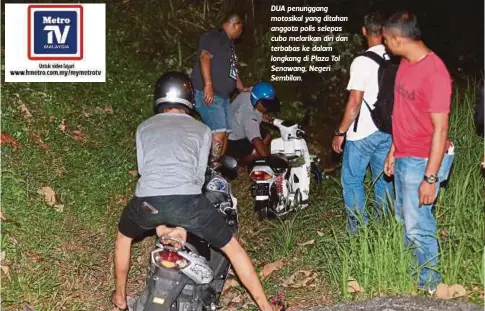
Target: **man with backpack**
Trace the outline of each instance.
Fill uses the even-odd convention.
[[[448,124],[452,93],[452,80],[446,66],[440,58],[423,43],[416,16],[408,12],[399,12],[391,16],[383,28],[383,35],[387,46],[392,53],[402,57],[395,81],[395,99],[392,117],[393,143],[385,164],[385,175],[394,175],[396,190],[396,200],[395,207],[396,219],[404,224],[405,242],[413,251],[420,269],[419,273],[418,288],[433,294],[441,280],[437,267],[439,254],[436,219],[433,214],[433,206],[438,194],[441,182],[447,180],[454,160],[454,146],[448,138]]]
[[[380,14],[373,13],[365,16],[362,32],[367,41],[369,48],[364,54],[355,58],[351,65],[350,72],[350,78],[347,88],[350,93],[343,118],[335,131],[332,143],[333,150],[338,153],[342,153],[342,146],[345,138],[341,179],[344,199],[348,217],[348,230],[356,233],[358,223],[362,220],[366,225],[369,217],[365,209],[365,201],[364,180],[369,163],[370,165],[373,179],[376,208],[377,213],[381,215],[388,211],[388,199],[393,200],[393,184],[385,179],[383,174],[384,160],[390,148],[392,140],[389,127],[391,112],[387,112],[392,108],[393,81],[396,69],[390,62],[382,41],[381,33],[383,20]]]

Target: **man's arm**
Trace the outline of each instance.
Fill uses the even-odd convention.
[[[254,148],[260,156],[268,156],[269,154],[267,148],[264,144],[262,138],[260,128],[260,123],[255,118],[251,117],[244,122],[244,133],[249,141],[251,142]]]
[[[211,70],[211,60],[214,56],[216,47],[217,45],[214,41],[214,33],[210,31],[202,36],[199,43],[200,55],[199,57],[201,73],[204,83],[204,102],[208,105],[212,104],[214,95],[212,83]]]
[[[211,53],[204,49],[202,49],[200,55],[200,63],[201,71],[205,86],[210,85],[212,85],[211,74],[210,67],[210,63],[211,59],[213,56]]]
[[[360,110],[362,104],[364,92],[362,91],[351,89],[343,117],[338,128],[340,133],[344,133],[347,132],[350,126],[357,116]]]
[[[340,123],[337,130],[341,133],[346,133],[352,123],[355,119],[359,112],[362,103],[363,97],[364,92],[362,91],[351,89],[342,121]],[[332,140],[332,147],[335,152],[339,153],[343,152],[342,147],[344,139],[344,136],[334,136]]]
[[[391,145],[390,149],[386,158],[385,157],[384,166],[384,172],[387,176],[391,177],[394,173],[395,159],[394,155],[395,149],[394,141]]]
[[[431,113],[431,119],[433,126],[434,130],[432,138],[432,143],[429,158],[426,169],[425,174],[427,176],[431,175],[431,174],[436,176],[439,170],[445,151],[448,133],[448,113]]]
[[[259,155],[263,157],[268,156],[270,155],[268,149],[261,138],[259,137],[255,137],[257,138],[253,138],[251,141],[255,149]]]
[[[239,75],[238,74],[236,84],[236,88],[241,92],[249,92],[251,88],[247,87],[245,87],[240,79]]]
[[[429,104],[429,110],[433,129],[433,133],[430,151],[424,176],[437,175],[440,168],[445,151],[448,132],[448,118],[451,102],[451,79],[447,73],[442,72],[438,72],[427,80],[424,86],[425,91],[424,95]],[[419,188],[419,201],[420,205],[425,204],[432,204],[435,199],[435,189],[440,186],[437,183],[431,184],[423,180]]]

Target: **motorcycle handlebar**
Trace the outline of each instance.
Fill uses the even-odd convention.
[[[306,138],[306,133],[302,130],[297,130],[296,135],[298,138]]]

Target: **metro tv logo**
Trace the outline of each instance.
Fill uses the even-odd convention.
[[[83,60],[83,9],[82,5],[30,5],[28,8],[28,58],[31,60],[53,60],[57,61],[64,60]]]

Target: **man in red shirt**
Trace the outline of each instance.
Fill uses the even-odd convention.
[[[415,15],[408,12],[400,12],[391,16],[383,29],[383,36],[390,51],[394,54],[402,57],[395,81],[394,106],[392,118],[393,143],[385,162],[385,174],[395,176],[396,200],[396,219],[404,223],[406,244],[411,244],[418,262],[421,268],[418,287],[432,294],[442,279],[436,269],[438,261],[438,243],[435,237],[437,226],[432,210],[441,182],[447,179],[454,159],[453,145],[448,139],[448,120],[450,109],[452,89],[452,80],[445,65],[440,58],[421,41],[420,31]]]

